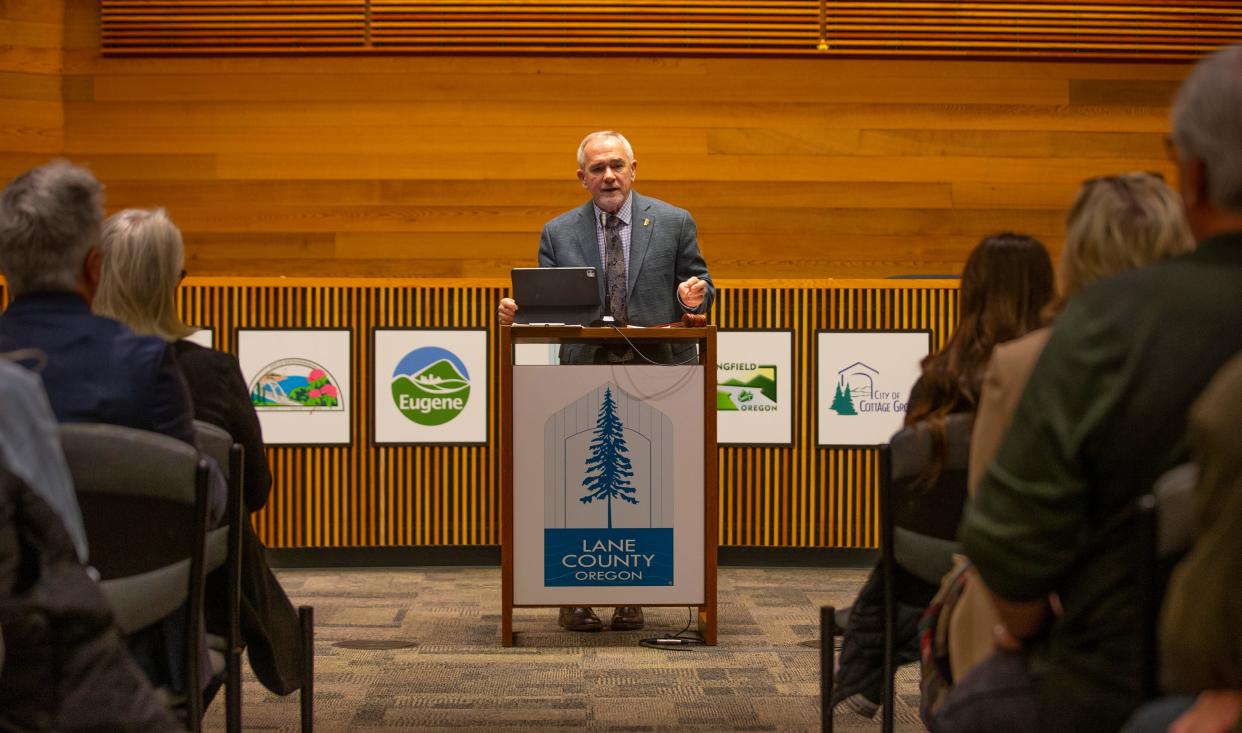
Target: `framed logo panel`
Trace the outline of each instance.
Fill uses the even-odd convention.
[[[719,331],[717,338],[717,435],[718,445],[791,445],[793,438],[792,379],[792,331],[786,330]]]
[[[237,356],[263,430],[265,443],[273,445],[345,445],[351,443],[351,422],[352,398],[350,362],[351,354],[351,331],[343,329],[301,329],[279,330],[239,329]]]
[[[483,444],[487,438],[487,330],[444,329],[432,330],[375,329],[374,334],[374,389],[373,393],[374,439],[376,444]]]
[[[920,375],[920,362],[930,352],[931,336],[930,331],[818,331],[817,336],[817,396],[818,444],[822,446],[855,446],[884,444],[902,427],[912,386]]]

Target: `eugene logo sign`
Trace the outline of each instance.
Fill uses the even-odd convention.
[[[462,361],[450,351],[437,347],[423,347],[407,353],[397,365],[392,376],[392,396],[397,409],[408,419],[418,424],[431,426],[447,423],[463,411],[470,396],[470,383],[467,371]]]

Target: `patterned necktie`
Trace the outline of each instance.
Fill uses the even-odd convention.
[[[613,214],[606,214],[604,224],[606,295],[606,312],[613,317],[618,325],[627,323],[627,307],[626,303],[627,281],[626,266],[623,247],[619,229],[621,222],[619,218]]]

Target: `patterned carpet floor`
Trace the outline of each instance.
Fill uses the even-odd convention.
[[[819,731],[819,651],[799,643],[818,637],[818,609],[823,605],[848,606],[865,578],[866,570],[830,568],[720,568],[719,573],[719,646],[666,650],[638,646],[639,639],[682,630],[690,616],[686,608],[647,608],[647,629],[637,632],[571,633],[557,628],[554,609],[516,609],[514,648],[500,647],[500,569],[471,567],[356,570],[278,570],[278,574],[294,602],[316,607],[316,731],[497,731],[519,733],[553,730],[616,731],[638,733],[672,731]],[[248,731],[298,731],[299,727],[297,694],[282,698],[268,693],[245,668],[243,727]],[[916,665],[899,670],[895,712],[899,731],[920,731]],[[839,708],[833,722],[837,731],[876,731],[880,723]],[[206,714],[205,730],[224,731],[223,698],[218,697]],[[385,647],[389,641],[409,645],[399,649],[360,649],[337,646],[341,642]],[[597,609],[606,622],[611,609]]]

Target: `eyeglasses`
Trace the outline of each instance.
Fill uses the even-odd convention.
[[[1127,211],[1133,215],[1140,216],[1144,213],[1143,207],[1140,203],[1131,185],[1149,178],[1155,179],[1163,183],[1165,178],[1158,172],[1130,172],[1120,174],[1092,177],[1083,181],[1082,187],[1086,189],[1101,184],[1108,184],[1125,200]]]
[[[1126,173],[1096,176],[1085,179],[1082,183],[1083,187],[1097,184],[1098,182],[1124,183],[1142,180],[1146,177],[1152,177],[1164,183],[1164,175],[1158,171],[1135,171]]]

